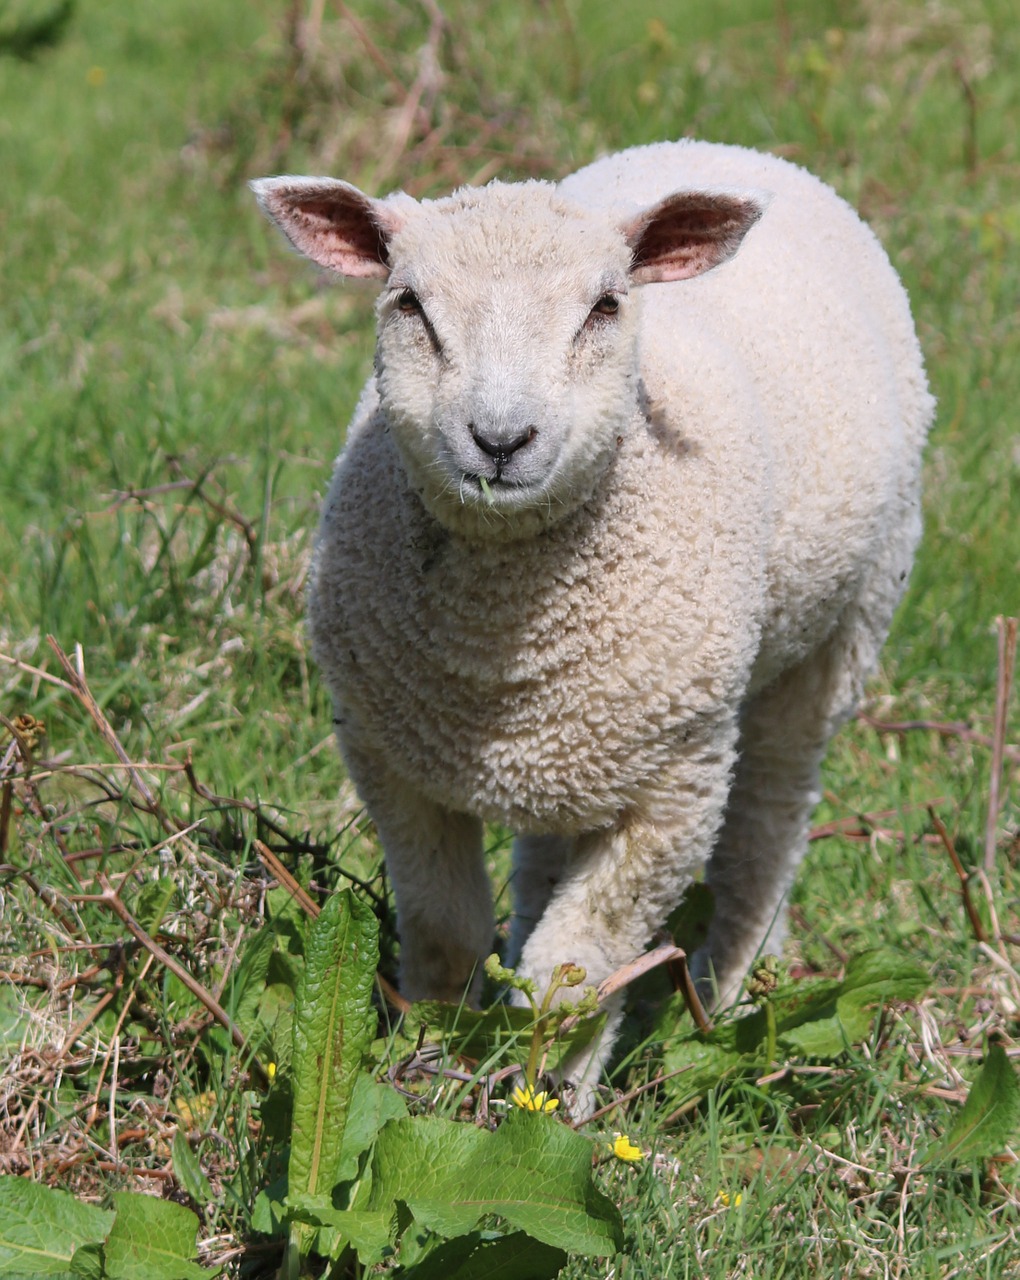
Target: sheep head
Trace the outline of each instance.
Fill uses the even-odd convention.
[[[411,485],[434,517],[451,530],[470,537],[526,537],[574,510],[590,498],[633,420],[637,398],[638,360],[637,299],[631,286],[680,280],[701,274],[730,258],[763,210],[755,196],[716,192],[679,192],[622,221],[564,200],[551,184],[532,182],[462,189],[446,199],[419,202],[401,193],[380,201],[334,179],[280,177],[252,183],[260,205],[298,250],[331,272],[386,282],[377,305],[376,381],[383,413],[394,437]]]

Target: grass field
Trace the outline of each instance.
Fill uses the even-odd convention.
[[[173,0],[150,6],[110,0],[76,6],[47,43],[12,50],[9,33],[48,6],[0,2],[0,905],[0,1169],[97,1199],[117,1187],[159,1191],[201,1211],[201,1257],[238,1275],[275,1275],[280,1246],[251,1230],[251,1206],[271,1164],[274,1135],[247,1063],[165,957],[227,1006],[251,938],[289,900],[257,854],[266,845],[316,898],[355,877],[377,896],[388,975],[396,946],[375,844],[329,740],[330,714],[303,638],[302,594],[318,503],[372,353],[371,289],[328,286],[285,251],[257,214],[245,180],[277,171],[334,173],[378,193],[400,185],[418,196],[495,176],[556,176],[613,148],[687,134],[775,150],[831,181],[873,224],[907,283],[940,410],[927,457],[925,542],[866,709],[831,749],[817,835],[795,890],[787,963],[795,975],[836,974],[867,949],[892,946],[931,975],[924,995],[896,1004],[845,1054],[768,1079],[728,1076],[693,1106],[668,1084],[643,1092],[601,1123],[642,1147],[642,1161],[601,1163],[596,1177],[625,1213],[626,1250],[613,1260],[572,1259],[564,1275],[627,1277],[1020,1277],[1020,1202],[1009,1126],[989,1153],[948,1164],[924,1160],[951,1127],[990,1042],[1020,1056],[1020,755],[1015,711],[1007,715],[1000,804],[987,839],[997,698],[997,616],[1020,613],[1020,41],[1012,0],[728,0],[715,4],[565,0],[542,4],[431,3]],[[660,1073],[672,1050],[648,1000],[637,1000],[614,1085],[626,1093]],[[178,1132],[196,1158],[202,1182],[170,1156]],[[493,868],[505,877],[507,833],[492,832]]]

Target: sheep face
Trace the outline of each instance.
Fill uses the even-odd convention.
[[[525,534],[586,502],[609,463],[635,405],[637,295],[630,290],[630,248],[620,232],[555,199],[549,187],[529,183],[523,187],[494,186],[421,207],[389,244],[391,272],[378,306],[379,334],[376,368],[380,399],[412,484],[431,513],[447,527],[470,536]]]
[[[303,253],[342,275],[385,278],[379,303],[376,375],[381,410],[398,448],[411,486],[441,525],[470,538],[529,536],[588,501],[634,421],[638,401],[637,284],[696,276],[728,258],[762,210],[753,197],[702,193],[674,195],[622,224],[563,200],[552,185],[534,182],[464,189],[446,200],[417,202],[402,194],[379,202],[335,180],[279,178],[253,184],[262,206]]]

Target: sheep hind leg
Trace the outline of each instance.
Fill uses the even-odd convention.
[[[512,881],[513,886],[514,912],[507,954],[509,964],[516,964],[531,933],[543,915],[556,888],[564,875],[570,860],[574,844],[573,839],[552,835],[521,835],[514,840]]]
[[[742,712],[737,764],[722,828],[706,870],[706,880],[715,893],[715,909],[706,944],[694,955],[692,969],[706,999],[720,1006],[740,997],[743,980],[759,954],[779,952],[785,935],[786,899],[799,864],[806,852],[811,816],[820,796],[820,768],[829,740],[854,709],[877,646],[863,641],[861,629],[843,626],[813,655],[753,697]]]

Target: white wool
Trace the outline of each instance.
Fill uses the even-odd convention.
[[[345,188],[323,248],[318,224],[291,217],[285,178],[264,184],[259,198],[302,250],[349,273],[385,277],[376,374],[360,399],[323,513],[309,613],[314,650],[335,701],[339,742],[352,777],[378,827],[397,895],[405,995],[458,998],[492,944],[492,907],[482,860],[482,822],[502,822],[516,831],[514,942],[523,968],[543,985],[557,962],[580,962],[595,983],[645,948],[694,875],[705,867],[717,908],[698,972],[731,994],[760,948],[781,942],[784,897],[804,850],[824,746],[857,701],[901,596],[919,534],[919,457],[933,408],[904,290],[874,235],[829,188],[793,164],[739,148],[682,141],[611,155],[558,184],[493,185],[435,202],[371,202]],[[679,279],[640,220],[674,192],[712,192],[741,225],[708,271],[694,237],[692,279]],[[605,317],[595,301],[608,289],[620,308]],[[611,1042],[608,1036],[586,1071],[590,1080]]]

